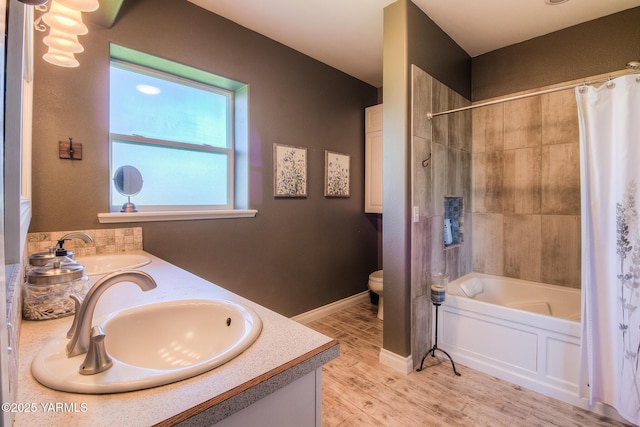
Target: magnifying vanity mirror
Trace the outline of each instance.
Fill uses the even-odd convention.
[[[127,197],[127,202],[122,207],[121,212],[138,212],[135,204],[131,202],[131,196],[135,196],[141,191],[143,183],[142,175],[138,169],[130,165],[120,166],[115,172],[113,179],[116,190],[122,195]]]

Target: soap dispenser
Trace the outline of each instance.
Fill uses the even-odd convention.
[[[83,232],[73,232],[65,235],[57,241],[56,247],[51,247],[46,251],[38,252],[34,253],[29,256],[29,263],[25,271],[25,273],[36,267],[40,267],[45,266],[55,259],[59,259],[62,263],[69,262],[74,262],[74,253],[71,251],[64,248],[65,242],[74,238],[78,238],[86,243],[92,243],[94,238]]]
[[[40,267],[45,266],[55,259],[58,259],[63,262],[73,262],[74,258],[74,252],[67,250],[63,247],[65,240],[61,238],[55,247],[50,247],[47,251],[37,252],[29,255],[29,264],[26,269],[27,272],[36,267]]]

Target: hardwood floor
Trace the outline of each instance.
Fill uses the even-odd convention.
[[[341,356],[323,367],[322,418],[324,427],[343,426],[507,426],[511,427],[530,426],[622,426],[626,425],[520,387],[456,363],[461,376],[455,376],[448,359],[427,357],[424,371],[404,375],[377,362],[382,341],[382,322],[376,318],[376,307],[364,302],[306,325],[340,341]]]

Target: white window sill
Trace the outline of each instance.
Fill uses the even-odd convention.
[[[248,218],[256,216],[258,210],[241,210],[217,210],[195,211],[169,211],[147,212],[121,213],[122,212],[104,213],[99,213],[98,218],[100,223],[117,223],[140,222],[163,221],[195,220],[210,219],[239,218]]]

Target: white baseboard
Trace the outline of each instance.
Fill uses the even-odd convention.
[[[304,324],[309,323],[358,303],[369,300],[369,291],[364,291],[360,293],[326,305],[301,314],[291,317],[291,320],[297,321],[299,323]]]
[[[369,300],[370,296],[369,291],[365,291],[360,293],[329,304],[301,314],[291,317],[292,320],[302,324],[306,324],[347,308],[352,305]],[[413,360],[411,355],[405,357],[398,355],[383,348],[381,348],[378,361],[382,364],[400,372],[406,375],[413,371]]]
[[[381,348],[379,356],[379,361],[380,363],[404,374],[407,375],[413,371],[413,361],[411,355],[404,357],[383,348]]]

